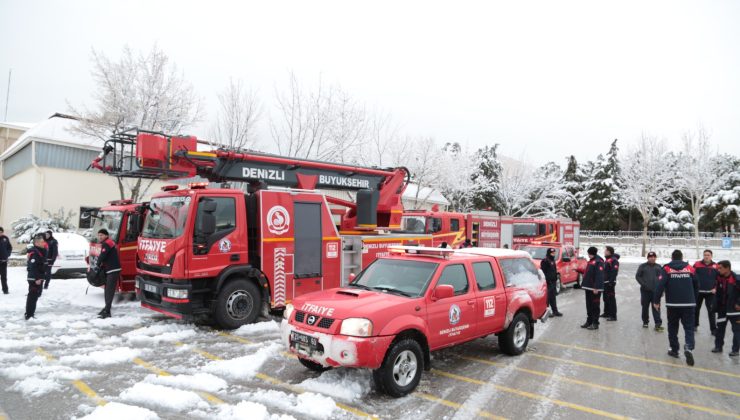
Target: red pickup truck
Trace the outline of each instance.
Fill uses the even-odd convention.
[[[500,350],[511,355],[522,354],[534,332],[534,323],[538,320],[544,322],[548,315],[545,279],[527,252],[489,248],[471,248],[460,250],[418,247],[397,247],[388,256],[380,258],[365,269],[346,286],[299,296],[285,308],[281,329],[283,342],[305,367],[318,371],[340,366],[372,369],[375,384],[378,389],[394,397],[400,397],[413,391],[419,383],[422,371],[430,368],[430,352],[493,334],[497,334]]]
[[[572,246],[553,242],[546,242],[544,243],[531,244],[521,247],[520,249],[530,254],[538,268],[541,261],[545,256],[548,248],[554,248],[556,251],[555,258],[558,275],[558,281],[556,289],[558,294],[565,285],[574,284],[575,287],[579,287],[582,275],[586,268],[587,262],[585,258],[578,256],[578,250]]]

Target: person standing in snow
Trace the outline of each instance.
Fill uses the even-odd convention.
[[[651,251],[647,253],[647,261],[639,266],[635,277],[640,286],[642,313],[643,328],[649,328],[649,312],[652,308],[652,314],[655,325],[655,331],[659,332],[663,331],[662,322],[660,311],[656,310],[652,305],[653,295],[657,285],[658,279],[663,270],[656,262],[657,256],[655,252]]]
[[[114,241],[109,238],[109,232],[105,229],[100,229],[97,234],[99,242],[101,245],[101,250],[96,262],[95,270],[102,270],[106,273],[105,296],[105,307],[99,312],[98,317],[102,319],[111,317],[111,308],[121,270],[120,260],[118,250]]]
[[[35,316],[36,305],[42,289],[46,268],[46,256],[44,234],[40,233],[34,236],[33,241],[33,245],[29,250],[27,257],[27,279],[29,288],[27,296],[25,318],[27,320]]]
[[[52,267],[56,260],[58,256],[58,241],[53,237],[53,233],[50,229],[45,232],[45,239],[48,246],[47,256],[46,260],[47,266],[46,270],[45,277],[44,289],[48,289],[50,283],[51,277]]]
[[[0,282],[1,280],[3,294],[8,294],[9,292],[7,278],[7,264],[12,252],[12,246],[8,237],[4,233],[4,229],[0,226]]]
[[[548,248],[545,258],[540,261],[540,268],[544,274],[546,279],[548,295],[548,305],[552,312],[552,316],[557,317],[563,316],[558,310],[556,301],[557,291],[557,286],[558,278],[557,269],[555,261],[555,248]]]
[[[604,261],[598,254],[597,248],[592,246],[588,248],[587,253],[589,258],[583,277],[581,287],[585,292],[587,317],[586,322],[580,327],[596,331],[599,327],[600,295],[604,289]]]
[[[724,339],[728,324],[730,324],[733,336],[732,343],[732,351],[728,354],[732,357],[738,357],[740,350],[740,279],[731,269],[731,263],[726,260],[718,262],[717,266],[718,274],[716,278],[716,286],[715,301],[712,306],[717,315],[717,329],[715,335],[715,346],[712,350],[713,353],[720,353],[723,351]]]
[[[619,254],[615,254],[615,249],[611,246],[606,246],[605,251],[604,276],[604,291],[603,295],[604,305],[604,312],[600,317],[605,317],[607,321],[617,321],[616,285],[619,268]]]
[[[718,272],[717,264],[712,260],[713,252],[708,249],[703,251],[703,259],[695,262],[693,266],[699,283],[699,291],[696,304],[695,317],[695,329],[698,329],[700,322],[700,313],[703,302],[706,307],[708,316],[708,320],[711,334],[715,336],[716,328],[715,314],[711,308],[711,304],[714,299],[715,287],[715,282]]]
[[[694,366],[694,359],[693,352],[695,344],[694,334],[695,330],[695,315],[696,297],[698,293],[698,284],[693,267],[683,260],[683,253],[677,249],[672,252],[672,261],[664,266],[655,291],[653,304],[656,310],[660,310],[660,301],[665,291],[668,323],[668,335],[670,348],[667,355],[678,359],[680,346],[678,335],[679,321],[684,328],[685,338],[684,354],[686,358],[686,363],[690,366]]]

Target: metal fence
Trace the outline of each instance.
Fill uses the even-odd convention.
[[[641,243],[643,235],[643,231],[591,231],[585,230],[580,232],[580,238],[581,242],[608,242],[617,245],[625,245]],[[685,247],[694,247],[696,244],[695,237],[693,232],[672,232],[648,231],[648,246]],[[732,248],[740,247],[740,233],[736,232],[732,233],[699,232],[699,246],[704,248],[717,249],[722,248],[723,244],[724,238],[731,238]]]

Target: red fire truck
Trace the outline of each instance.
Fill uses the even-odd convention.
[[[518,249],[524,245],[536,242],[559,242],[565,245],[570,245],[579,248],[579,237],[580,223],[566,218],[543,219],[539,218],[517,218],[513,224],[513,235],[514,247]]]
[[[402,231],[409,233],[421,233],[432,234],[434,239],[434,246],[440,246],[444,241],[453,249],[461,247],[466,239],[470,240],[472,245],[476,247],[486,247],[495,248],[507,246],[512,248],[512,226],[514,219],[510,217],[500,216],[496,212],[476,211],[464,213],[439,211],[438,207],[434,206],[431,210],[405,210],[402,219]]]
[[[208,183],[194,183],[184,188],[172,184],[151,198],[138,241],[136,289],[143,306],[175,318],[189,320],[211,319],[224,328],[235,328],[254,321],[261,312],[282,308],[298,295],[343,285],[351,273],[356,273],[392,245],[430,245],[431,235],[380,233],[400,228],[402,212],[401,196],[410,177],[406,168],[381,169],[335,164],[263,154],[218,150],[207,152],[197,151],[197,139],[140,131],[115,134],[104,146],[103,159],[94,161],[92,166],[109,174],[121,177],[168,179],[187,179],[197,177],[216,183],[237,182],[246,184],[246,192],[223,184],[218,188],[208,188]],[[356,191],[356,203],[316,193],[315,189],[334,189]],[[329,203],[347,208],[340,225],[342,234],[337,230],[329,207]]]
[[[121,275],[116,288],[116,292],[122,294],[135,293],[135,288],[137,241],[142,223],[146,213],[147,203],[134,203],[130,200],[109,201],[109,205],[92,212],[90,216],[92,220],[92,238],[90,243],[89,254],[87,258],[88,266],[94,265],[101,249],[96,236],[97,231],[104,228],[108,230],[111,239],[115,242],[118,249],[122,268]]]

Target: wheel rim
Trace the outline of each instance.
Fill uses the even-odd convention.
[[[418,365],[416,356],[411,350],[404,350],[395,359],[393,367],[393,379],[396,384],[402,387],[404,387],[411,383],[416,375]]]
[[[521,348],[524,344],[526,340],[527,336],[527,329],[525,324],[523,321],[519,321],[515,326],[514,331],[514,344],[517,348]]]
[[[562,287],[561,279],[559,275],[557,280],[556,287],[556,292],[558,295],[561,291]]]
[[[226,304],[226,309],[229,316],[236,320],[240,320],[245,319],[252,310],[254,304],[251,296],[245,290],[236,290],[228,297]]]

